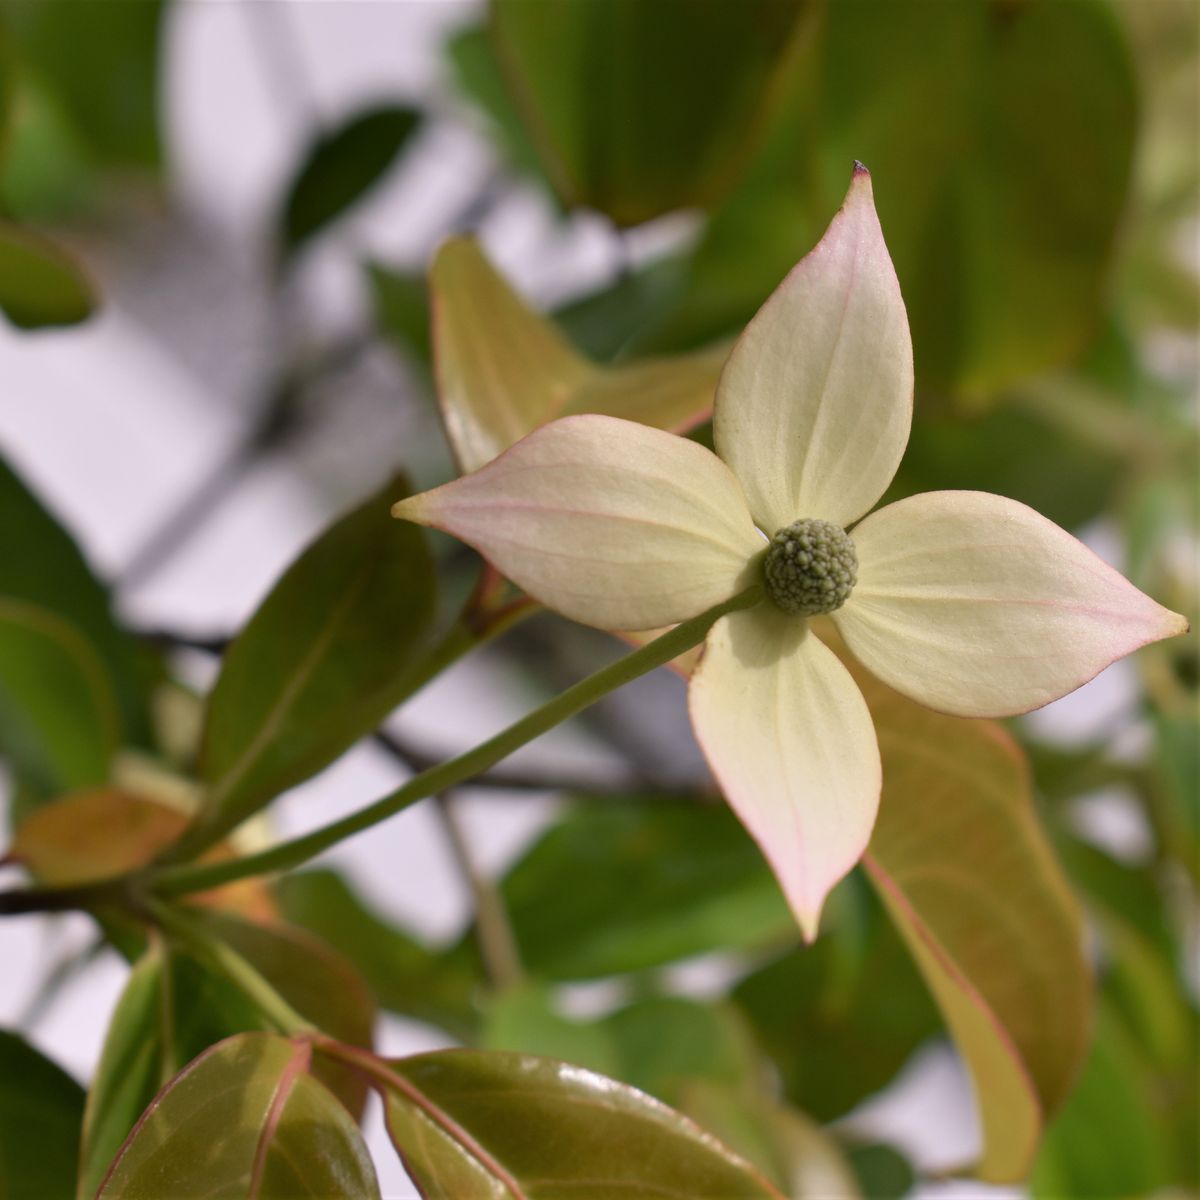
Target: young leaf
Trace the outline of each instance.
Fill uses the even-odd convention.
[[[537,976],[559,980],[582,980],[653,967],[710,950],[759,946],[794,936],[794,922],[774,879],[752,841],[726,807],[715,805],[652,805],[616,797],[600,802],[583,802],[567,812],[514,866],[501,886],[525,967]]]
[[[13,1198],[66,1197],[73,1193],[84,1099],[83,1089],[68,1075],[15,1034],[0,1029],[0,1196]]]
[[[4,222],[0,222],[0,308],[14,325],[22,330],[76,324],[90,317],[98,302],[94,288],[82,269],[68,253],[46,238]]]
[[[433,347],[439,399],[448,436],[463,471],[480,467],[537,427],[557,416],[595,411],[670,430],[683,431],[703,421],[710,414],[717,378],[726,356],[725,348],[600,367],[577,352],[553,323],[532,310],[492,266],[474,239],[454,238],[442,245],[430,270],[430,292],[433,309]]]
[[[997,724],[949,717],[923,709],[858,672],[875,720],[884,768],[884,795],[864,866],[922,972],[974,1078],[985,1138],[979,1175],[992,1181],[1018,1181],[1028,1173],[1045,1117],[1063,1104],[1087,1051],[1093,981],[1083,953],[1083,918],[1033,812],[1027,766],[1018,748]]]
[[[420,113],[408,107],[389,105],[358,113],[337,129],[321,137],[310,147],[305,161],[291,185],[282,212],[280,238],[283,253],[290,256],[304,242],[359,201],[386,173],[419,125]]]
[[[438,953],[372,912],[339,875],[325,869],[288,874],[275,884],[276,898],[286,919],[316,934],[330,945],[337,946],[356,964],[382,1008],[432,1024],[468,1042],[475,1036],[478,1020],[474,997],[483,979],[477,952],[465,942],[457,949]]]
[[[148,1108],[121,1149],[97,1195],[97,1200],[157,1200],[220,1195],[235,1200],[289,1200],[297,1196],[329,1196],[379,1200],[379,1187],[368,1152],[353,1118],[309,1071],[310,1045],[265,1034],[242,1034],[204,1052],[168,1084]]]
[[[57,886],[100,881],[147,864],[179,838],[189,823],[184,812],[146,797],[107,786],[75,792],[34,809],[18,824],[6,858],[27,868],[41,883]],[[262,879],[250,878],[227,885],[199,898],[203,902],[257,919],[270,919],[276,913],[268,887]],[[232,857],[233,851],[227,842],[216,846],[206,857],[210,860]]]
[[[566,202],[597,208],[621,225],[635,225],[677,208],[706,205],[730,186],[754,145],[764,115],[774,97],[774,76],[787,63],[790,41],[803,23],[807,5],[793,0],[757,0],[750,12],[721,0],[591,0],[551,6],[532,0],[498,0],[490,10],[493,44],[510,91],[546,169]]]
[[[681,1115],[635,1089],[565,1063],[525,1055],[472,1051],[445,1051],[394,1061],[375,1074],[384,1091],[387,1130],[424,1197],[485,1197],[489,1200],[558,1200],[567,1193],[579,1200],[639,1200],[667,1196],[781,1199],[781,1194],[754,1169]]]
[[[288,568],[228,651],[209,703],[203,739],[202,776],[210,788],[196,826],[185,839],[187,852],[206,847],[282,791],[322,769],[381,722],[412,686],[409,671],[416,661],[433,617],[434,581],[432,562],[418,529],[390,518],[390,504],[404,494],[403,481],[396,480],[330,527]]]
[[[12,763],[19,779],[41,797],[105,782],[118,734],[116,702],[101,661],[77,628],[53,613],[33,604],[0,597],[0,750]]]
[[[162,1086],[185,1063],[231,1035],[267,1028],[262,1016],[233,985],[183,953],[153,945],[137,963],[113,1013],[98,1068],[89,1093],[84,1124],[79,1200],[93,1197],[108,1166],[138,1118]],[[374,1011],[352,967],[333,950],[285,926],[266,930],[242,923],[222,922],[214,928],[255,966],[293,1007],[337,1036],[361,1045],[369,1044]],[[320,1058],[314,1072],[351,1113],[360,1113],[365,1096],[361,1081],[336,1062]]]

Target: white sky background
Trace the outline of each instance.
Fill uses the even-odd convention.
[[[450,92],[438,49],[446,33],[471,18],[478,5],[451,0],[175,0],[169,26],[166,108],[175,214],[151,209],[115,243],[81,244],[110,301],[101,316],[78,329],[28,336],[0,327],[0,449],[57,510],[103,574],[115,575],[161,517],[219,462],[235,439],[274,337],[262,250],[278,196],[319,122],[333,125],[363,104],[391,97],[432,104],[434,117],[413,154],[353,216],[307,255],[286,336],[318,339],[361,326],[368,312],[358,264],[366,253],[398,267],[418,268],[493,168],[488,145]],[[224,503],[178,558],[120,602],[133,621],[205,634],[227,632],[243,621],[290,558],[323,524],[398,460],[432,476],[441,466],[413,449],[437,444],[436,422],[402,396],[408,383],[399,365],[381,353],[347,379],[320,436],[295,455],[266,462]],[[375,907],[430,937],[451,938],[467,920],[467,901],[436,822],[420,807],[329,854]],[[604,219],[586,215],[558,225],[540,196],[518,188],[490,210],[481,234],[497,263],[542,304],[605,282],[622,253]],[[906,1147],[930,1168],[968,1160],[977,1144],[969,1085],[948,1049],[922,1051],[885,1097],[869,1104],[859,1124]],[[436,747],[467,747],[522,713],[529,700],[485,660],[462,663],[405,709],[400,726]],[[107,953],[27,1025],[34,1043],[85,1081],[92,1069],[127,968]],[[84,917],[15,919],[0,923],[0,1026],[16,1023],[52,961],[91,937]],[[278,824],[285,833],[331,819],[396,785],[396,766],[362,746],[278,805]],[[551,800],[489,795],[468,800],[465,815],[478,858],[493,871],[510,861],[550,812]],[[1040,732],[1073,742],[1112,725],[1132,699],[1129,669],[1120,663],[1085,688],[1036,716]],[[532,762],[606,763],[606,752],[577,729],[559,729],[526,752]],[[379,1031],[382,1050],[399,1054],[444,1045],[440,1033],[388,1017]],[[415,1197],[375,1117],[369,1125],[385,1198]],[[1098,832],[1135,848],[1141,832],[1118,796],[1093,805]],[[673,681],[655,682],[655,699],[667,698],[665,736],[687,739]],[[959,1199],[1020,1194],[960,1183],[925,1188],[921,1194]],[[649,253],[678,227],[663,223],[631,235],[633,254]],[[1100,532],[1092,542],[1101,554],[1112,551]],[[195,659],[198,681],[212,665]]]

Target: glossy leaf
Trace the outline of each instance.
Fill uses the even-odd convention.
[[[26,601],[52,612],[75,626],[102,660],[119,702],[125,735],[131,741],[142,745],[150,739],[146,695],[134,644],[115,622],[108,588],[96,577],[70,533],[9,465],[0,460],[0,595]]]
[[[165,952],[161,944],[150,948],[137,963],[111,1018],[100,1062],[89,1093],[81,1164],[80,1200],[92,1197],[114,1155],[160,1087],[185,1063],[231,1035],[270,1028],[250,1002],[231,983],[180,951]],[[269,929],[230,919],[213,919],[212,928],[248,959],[295,1009],[333,1035],[362,1046],[370,1043],[374,1009],[354,968],[334,950],[302,932],[281,925]],[[314,1072],[351,1112],[360,1113],[366,1095],[361,1081],[336,1062],[320,1058]]]
[[[1119,27],[1103,0],[1002,5],[973,0],[947,7],[901,0],[887,5],[831,4],[790,75],[789,94],[759,156],[734,196],[710,225],[696,257],[688,302],[674,323],[673,346],[739,328],[820,231],[819,221],[835,205],[843,171],[854,157],[866,162],[876,178],[878,210],[909,312],[919,383],[932,392],[988,393],[1079,353],[1098,326],[1108,265],[1127,193],[1136,115],[1131,67]],[[1061,68],[1066,56],[1072,62],[1069,82]]]
[[[97,306],[98,299],[92,284],[78,263],[64,250],[46,238],[10,224],[0,222],[0,308],[11,322],[20,329],[35,329],[50,326],[74,325],[88,318]]]
[[[458,949],[437,952],[371,911],[338,874],[325,869],[288,874],[276,883],[276,896],[286,919],[313,932],[330,945],[336,946],[353,961],[383,1008],[433,1024],[466,1041],[473,1037],[478,1020],[473,997],[483,978],[475,951],[464,942]]]
[[[52,98],[56,108],[67,115],[72,129],[92,157],[105,166],[156,167],[161,150],[158,129],[162,19],[166,6],[161,0],[139,0],[135,3],[81,5],[73,0],[11,0],[4,9],[20,57]]]
[[[516,1051],[560,1059],[622,1081],[676,1106],[696,1080],[733,1087],[753,1082],[761,1067],[761,1060],[743,1017],[731,1007],[678,997],[651,997],[636,1001],[602,1017],[589,1020],[564,1017],[556,1008],[550,994],[537,987],[525,986],[498,997],[490,1007],[483,1043],[488,1049]]]
[[[864,865],[935,996],[974,1080],[985,1140],[979,1175],[990,1180],[1017,1181],[1027,1175],[1045,1116],[1061,1107],[1077,1074],[1088,1044],[1092,980],[1083,952],[1082,916],[1033,812],[1027,764],[1017,747],[996,724],[945,717],[913,704],[859,673],[876,724],[884,768],[884,796]]]
[[[792,938],[795,925],[779,889],[757,848],[728,809],[719,804],[656,805],[616,797],[579,803],[526,852],[502,882],[502,892],[526,969],[546,979],[579,980],[650,968],[710,950],[761,946]]]
[[[434,580],[431,560],[418,530],[389,516],[390,503],[405,493],[403,482],[397,479],[321,534],[285,572],[227,652],[209,703],[203,739],[202,776],[210,789],[196,827],[185,841],[191,850],[208,845],[284,790],[322,769],[381,722],[411,688],[411,672],[432,621]]]
[[[560,415],[594,412],[610,415],[673,431],[683,431],[704,420],[711,410],[717,379],[726,355],[726,348],[599,366],[580,354],[553,323],[532,310],[490,263],[475,240],[456,237],[441,246],[430,274],[434,349],[439,398],[447,433],[460,466],[467,472],[482,466],[540,425]]]
[[[289,190],[282,213],[280,238],[282,250],[288,254],[352,207],[384,176],[419,126],[420,114],[409,107],[388,105],[357,114],[337,129],[320,137],[311,147]]]
[[[23,601],[0,598],[0,748],[13,764],[17,776],[40,796],[50,795],[105,782],[118,733],[116,702],[100,659],[76,627],[51,612]]]
[[[581,0],[548,6],[535,0],[496,0],[490,12],[493,43],[512,96],[546,168],[566,202],[598,208],[621,225],[633,225],[680,207],[708,204],[731,185],[753,146],[758,126],[771,102],[775,73],[782,69],[807,6],[797,0],[755,0],[750,13],[719,0]]]
[[[543,1058],[494,1052],[444,1051],[391,1062],[384,1106],[388,1131],[424,1197],[470,1197],[474,1200],[555,1200],[567,1193],[582,1200],[675,1196],[780,1199],[781,1194],[751,1167],[679,1114],[642,1093],[581,1068]]]
[[[801,1113],[756,1092],[699,1081],[688,1087],[683,1107],[690,1116],[762,1169],[792,1200],[858,1200],[862,1196],[854,1172],[834,1137]],[[871,1193],[870,1200],[878,1200],[879,1193]]]
[[[307,1072],[312,1052],[307,1045],[264,1034],[244,1034],[221,1043],[198,1057],[166,1086],[150,1106],[123,1147],[97,1194],[97,1200],[157,1200],[218,1195],[247,1200],[282,1200],[297,1196],[333,1196],[367,1200],[381,1196],[373,1167],[356,1123],[321,1083]]]
[[[73,1192],[85,1093],[76,1081],[14,1033],[0,1030],[0,1195],[15,1200],[70,1196]]]

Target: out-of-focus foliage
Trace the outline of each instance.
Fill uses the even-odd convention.
[[[90,282],[68,254],[48,240],[11,225],[0,225],[0,308],[16,327],[26,329],[58,325],[72,325],[87,318],[95,308],[96,300]]]
[[[288,192],[281,217],[280,252],[285,256],[293,253],[305,242],[361,199],[385,174],[419,125],[419,114],[407,107],[385,106],[358,114],[338,129],[322,136],[310,149]]]
[[[680,207],[711,204],[730,184],[754,145],[754,131],[765,121],[777,83],[810,5],[800,0],[752,0],[736,7],[719,0],[586,0],[549,6],[537,0],[492,0],[490,32],[493,50],[530,139],[541,152],[543,166],[566,202],[598,208],[621,225],[633,225]]]
[[[79,1151],[79,1132],[85,1095],[78,1083],[16,1034],[0,1029],[0,1193],[7,1197],[70,1196],[74,1188],[75,1164]]]

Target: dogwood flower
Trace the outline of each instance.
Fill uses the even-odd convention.
[[[806,938],[814,938],[826,894],[864,853],[882,788],[880,758],[868,707],[845,665],[815,634],[808,618],[828,612],[850,651],[880,679],[921,704],[960,716],[1005,716],[1027,711],[1064,695],[1139,646],[1186,630],[1187,622],[1140,592],[1072,536],[1019,502],[976,491],[933,492],[900,500],[866,516],[885,491],[902,458],[912,421],[912,346],[902,297],[875,212],[869,173],[858,165],[844,205],[817,246],[791,271],[736,342],[718,384],[714,415],[716,453],[674,434],[604,415],[573,415],[545,424],[472,474],[397,504],[395,515],[444,530],[475,546],[497,569],[547,606],[582,623],[613,631],[657,628],[694,617],[760,581],[765,600],[716,621],[688,689],[694,730],[723,793],[770,862]]]

